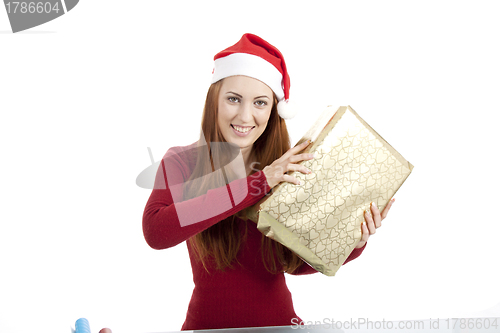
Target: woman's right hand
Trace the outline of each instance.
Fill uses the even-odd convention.
[[[286,181],[298,185],[300,184],[300,180],[286,173],[290,171],[299,171],[305,174],[311,173],[311,171],[304,166],[296,163],[303,161],[310,160],[314,158],[313,154],[306,153],[298,154],[298,153],[306,148],[310,144],[310,139],[290,149],[278,159],[274,161],[271,165],[265,167],[263,170],[269,186],[272,188],[281,182]]]

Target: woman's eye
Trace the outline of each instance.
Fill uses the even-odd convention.
[[[228,97],[228,100],[231,102],[235,103],[239,101],[239,98],[235,97]]]
[[[266,106],[267,104],[267,102],[265,101],[259,101],[261,100],[257,101],[256,100],[255,104],[260,107]]]

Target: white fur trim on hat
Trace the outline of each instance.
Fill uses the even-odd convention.
[[[284,98],[284,92],[282,86],[282,81],[283,77],[279,70],[270,63],[262,58],[251,54],[243,53],[234,53],[222,58],[216,59],[214,62],[214,70],[212,80],[212,84],[222,79],[230,76],[241,75],[251,77],[259,80],[267,85],[276,95],[279,101]]]
[[[293,104],[288,101],[282,100],[278,103],[277,107],[278,113],[283,119],[290,119],[294,118],[297,112],[297,111]]]

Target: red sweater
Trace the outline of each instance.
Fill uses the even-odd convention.
[[[237,259],[241,265],[234,264],[232,268],[220,272],[210,261],[208,266],[209,274],[196,258],[191,247],[187,241],[195,285],[182,330],[217,329],[243,327],[279,326],[292,325],[292,318],[299,318],[294,311],[291,294],[287,287],[283,273],[271,274],[266,270],[262,261],[261,246],[262,235],[254,222],[235,218],[243,234],[247,230],[246,240],[241,246]],[[206,194],[190,200],[182,201],[181,185],[190,177],[196,163],[196,143],[186,147],[175,147],[170,149],[164,157],[157,173],[155,187],[146,205],[143,217],[143,230],[146,241],[153,249],[163,249],[175,246],[222,220],[259,201],[270,189],[263,172],[258,171],[245,178],[231,182],[229,187],[224,186],[210,191]],[[310,274],[317,272],[305,263],[294,274]],[[346,261],[353,260],[362,253],[364,247],[353,251]]]

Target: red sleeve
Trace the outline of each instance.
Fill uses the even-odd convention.
[[[175,246],[222,220],[255,203],[263,197],[270,189],[263,171],[259,171],[245,178],[238,179],[225,186],[209,190],[206,194],[182,202],[182,184],[187,181],[191,173],[189,163],[184,159],[182,154],[173,153],[169,150],[160,164],[155,181],[155,186],[146,205],[143,216],[143,231],[145,239],[149,246],[155,249],[163,249]]]
[[[304,262],[297,270],[289,274],[296,275],[300,275],[313,274],[317,272],[316,270],[306,263]],[[365,248],[367,243],[365,243],[365,245],[359,249],[355,248],[350,254],[346,260],[343,264],[344,265],[350,261],[351,261],[359,257]]]

